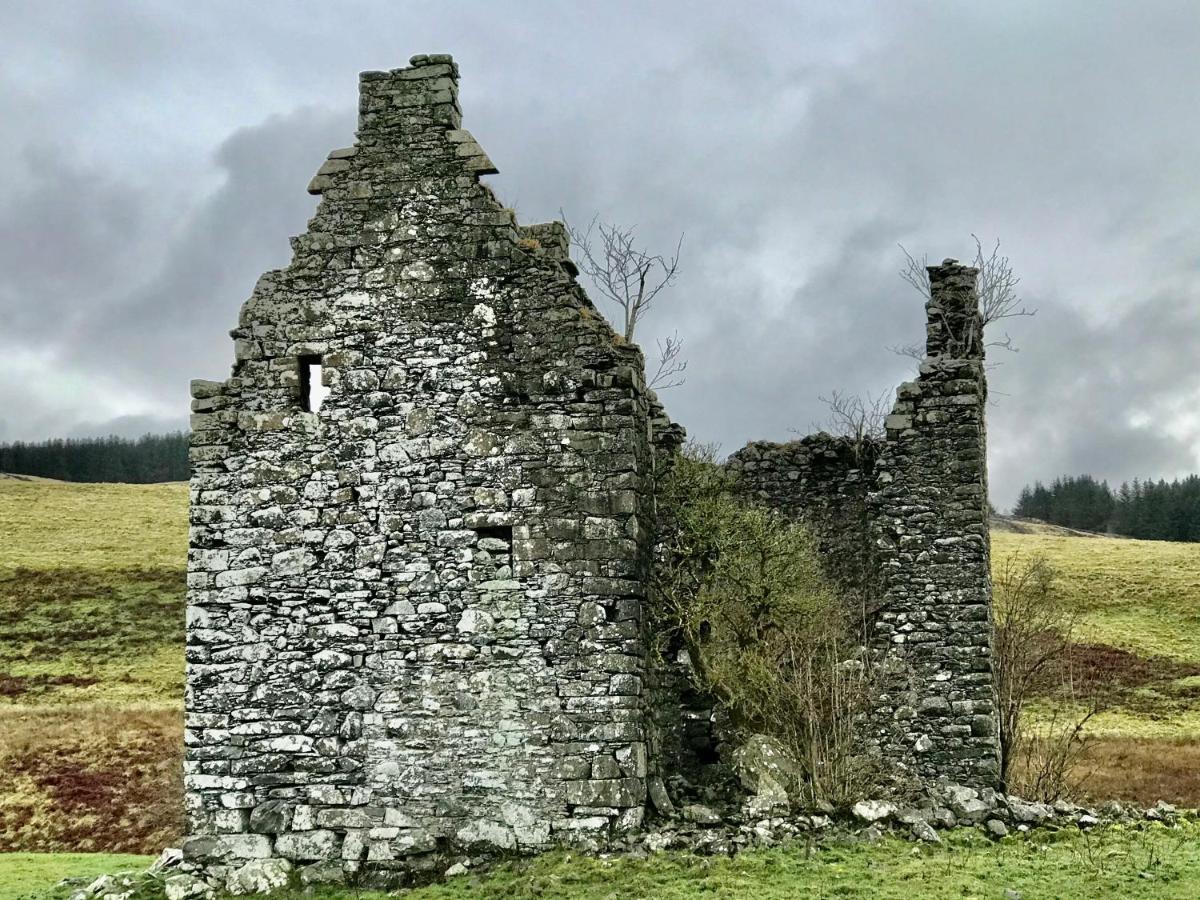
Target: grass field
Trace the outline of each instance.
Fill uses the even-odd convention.
[[[0,884],[52,883],[61,873],[112,870],[109,858],[61,856],[62,851],[156,852],[179,836],[183,610],[186,545],[186,486],[77,485],[0,479],[0,853]],[[470,876],[411,895],[422,898],[472,896],[786,896],[1003,896],[997,885],[1024,891],[1026,896],[1093,896],[1080,887],[1104,866],[1104,896],[1134,896],[1152,880],[1155,896],[1196,896],[1200,869],[1195,832],[1188,847],[1174,848],[1175,835],[1115,833],[1101,839],[1070,835],[994,845],[957,842],[948,848],[883,847],[825,851],[808,860],[802,850],[775,850],[717,862],[669,855],[617,865],[556,855],[507,869],[477,884]],[[1091,796],[1200,805],[1200,560],[1200,546],[1074,536],[1035,527],[1024,533],[995,532],[993,556],[1044,554],[1059,571],[1061,596],[1081,614],[1081,659],[1116,686],[1111,707],[1093,721]],[[10,851],[48,851],[49,858]]]
[[[143,871],[154,861],[153,857],[112,854],[64,853],[52,854],[27,853],[0,854],[0,900],[16,900],[20,898],[44,896],[63,878],[88,878],[124,871]]]
[[[187,494],[185,485],[86,485],[0,479],[0,851],[65,851],[156,852],[180,832],[182,656]]]
[[[399,895],[409,900],[509,900],[513,898],[550,898],[570,900],[679,900],[707,896],[740,900],[782,900],[786,898],[881,898],[895,900],[955,898],[1004,898],[1007,890],[1030,900],[1037,898],[1194,898],[1200,888],[1200,828],[1192,822],[1174,830],[1155,825],[1144,830],[1116,827],[1087,834],[1072,830],[993,842],[978,832],[955,832],[940,846],[916,845],[890,837],[878,843],[812,848],[801,844],[745,852],[734,858],[707,858],[679,852],[663,852],[639,859],[600,859],[559,852],[507,864],[486,873],[464,875]],[[0,884],[24,885],[24,891],[0,887],[0,900],[13,900],[32,889],[49,887],[66,873],[78,876],[117,869],[131,862],[130,858],[17,855],[0,858]],[[391,894],[344,888],[292,893],[292,897],[319,900],[383,900]],[[55,900],[66,900],[68,888],[50,893]],[[148,857],[136,860],[141,869],[150,861]]]
[[[1076,639],[1081,645],[1074,655],[1083,675],[1100,685],[1106,698],[1102,711],[1089,722],[1088,730],[1094,741],[1083,769],[1083,792],[1098,799],[1119,798],[1149,804],[1160,798],[1189,807],[1200,806],[1200,545],[1071,535],[1058,528],[1033,526],[1028,534],[994,530],[992,538],[994,562],[1016,553],[1026,558],[1042,554],[1058,572],[1057,591],[1063,602],[1079,614]]]

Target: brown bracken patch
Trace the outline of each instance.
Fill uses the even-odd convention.
[[[0,697],[14,698],[29,693],[35,693],[47,687],[58,686],[65,686],[86,687],[99,683],[100,679],[91,677],[71,675],[55,675],[41,674],[30,676],[9,675],[4,673],[0,673]]]
[[[1183,740],[1133,738],[1099,738],[1090,744],[1081,763],[1081,770],[1086,774],[1083,789],[1088,798],[1098,801],[1113,799],[1132,802],[1145,807],[1163,800],[1181,807],[1192,808],[1200,807],[1200,742]]]
[[[107,708],[92,710],[65,707],[24,712],[5,711],[0,719],[0,852],[97,852],[153,854],[177,841],[182,833],[182,722],[178,710],[129,711]]]
[[[1112,698],[1138,688],[1155,685],[1164,685],[1178,679],[1200,674],[1200,665],[1182,662],[1159,656],[1142,656],[1120,648],[1099,644],[1074,643],[1069,645],[1064,657],[1046,668],[1036,686],[1037,693],[1047,695],[1057,694],[1069,683],[1074,694],[1078,697],[1106,696]]]

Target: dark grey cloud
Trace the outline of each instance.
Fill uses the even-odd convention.
[[[997,502],[1009,504],[1023,481],[1088,470],[1112,480],[1195,470],[1200,434],[1190,348],[1196,345],[1200,243],[1192,221],[1200,192],[1198,99],[1200,20],[1186,4],[904,2],[712,5],[464,3],[421,7],[384,3],[97,3],[27,5],[10,17],[0,41],[0,109],[8,137],[0,157],[0,351],[11,361],[0,381],[0,439],[183,420],[189,377],[222,377],[232,359],[226,332],[261,271],[287,263],[287,236],[302,231],[313,204],[302,188],[327,151],[351,139],[357,70],[402,65],[412,52],[453,51],[462,68],[465,122],[503,171],[493,184],[524,221],[602,216],[637,225],[647,244],[665,248],[686,231],[681,277],[665,304],[643,324],[643,344],[677,329],[689,342],[689,381],[666,396],[672,412],[699,438],[731,449],[754,437],[786,438],[825,417],[818,397],[836,389],[878,395],[909,375],[912,364],[885,349],[921,337],[921,299],[899,279],[899,243],[935,258],[971,255],[970,232],[1002,239],[1039,317],[1013,324],[1021,351],[993,370],[992,475]]]
[[[154,277],[108,308],[95,310],[78,322],[67,339],[76,347],[81,362],[132,380],[149,374],[154,382],[146,387],[157,398],[186,408],[188,380],[201,374],[225,376],[231,363],[227,331],[236,324],[237,312],[263,271],[286,265],[291,255],[288,236],[303,232],[317,200],[302,190],[331,149],[353,141],[354,112],[302,108],[286,115],[272,117],[260,125],[238,130],[221,144],[214,157],[222,178],[219,187],[196,207],[167,250]],[[109,351],[114,345],[127,348],[118,358]]]

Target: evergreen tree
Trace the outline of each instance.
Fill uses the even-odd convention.
[[[136,440],[114,436],[102,438],[54,439],[34,443],[18,442],[0,445],[0,472],[29,475],[78,482],[116,482],[143,483],[186,480],[189,476],[188,451],[188,435],[182,431],[159,435],[146,434]]]

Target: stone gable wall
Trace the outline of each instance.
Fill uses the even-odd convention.
[[[456,67],[449,57],[414,57],[412,68],[363,74],[356,146],[333,152],[309,187],[323,198],[288,267],[262,276],[234,329],[236,364],[228,381],[194,383],[187,657],[186,774],[190,858],[220,866],[266,855],[346,869],[385,868],[450,844],[529,849],[639,825],[646,800],[648,714],[642,686],[647,662],[642,616],[650,549],[655,430],[673,430],[643,381],[641,351],[622,344],[577,285],[551,225],[522,230],[477,177],[495,168],[460,122]],[[317,412],[304,411],[301,370],[306,359],[319,359],[330,394]]]
[[[660,789],[672,766],[704,764],[713,742],[709,706],[695,700],[676,661],[655,664],[645,610],[652,563],[655,485],[684,436],[645,384],[642,353],[615,334],[577,284],[561,224],[521,226],[478,178],[496,167],[461,124],[456,67],[448,56],[420,56],[406,69],[362,74],[357,143],[332,152],[308,188],[323,198],[288,267],[262,275],[233,330],[236,363],[227,381],[193,383],[185,766],[189,860],[220,870],[253,858],[282,857],[326,874],[432,866],[448,848],[538,849],[581,839],[597,844],[640,826],[651,792],[662,809],[670,804]],[[928,348],[918,381],[901,387],[885,443],[858,445],[821,435],[784,445],[752,444],[731,460],[749,489],[774,506],[813,523],[835,577],[883,603],[873,641],[892,674],[879,713],[904,733],[880,734],[885,753],[905,770],[977,783],[994,781],[995,737],[989,646],[984,409],[986,392],[971,269],[934,267]],[[317,362],[328,394],[319,410],[308,409],[306,375]]]

